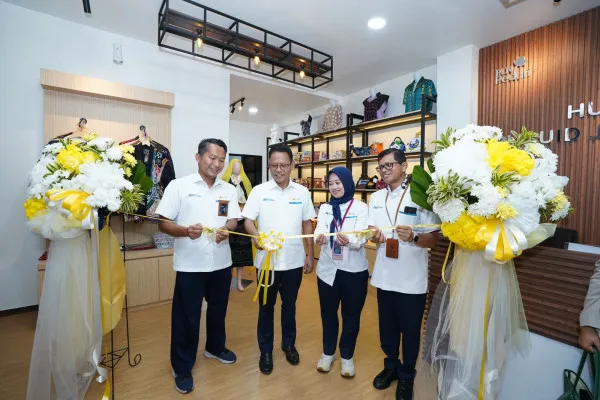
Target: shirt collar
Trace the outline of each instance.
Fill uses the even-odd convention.
[[[208,186],[199,173],[195,173],[194,175],[193,182],[196,183],[204,183]],[[215,180],[213,187],[222,185],[224,183],[218,176]]]
[[[278,189],[283,191],[273,179],[272,179],[267,182],[271,185],[270,186],[269,189],[273,190],[274,189]],[[284,190],[286,191],[294,189],[296,184],[290,179],[289,183],[286,189]]]
[[[387,189],[388,193],[392,195],[392,197],[394,197],[400,194],[404,191],[408,184],[408,178],[406,178],[402,183],[402,184],[392,191],[388,185]]]

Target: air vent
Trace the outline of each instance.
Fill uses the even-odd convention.
[[[527,0],[499,0],[502,5],[506,8],[510,8],[523,2]]]

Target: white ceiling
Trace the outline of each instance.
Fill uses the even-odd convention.
[[[242,77],[236,75],[232,75],[230,85],[230,97],[231,103],[245,96],[244,108],[240,112],[237,108],[231,118],[233,120],[263,124],[271,124],[285,120],[296,116],[307,111],[327,104],[328,99],[314,94],[298,91],[293,89]],[[251,106],[258,107],[258,113],[251,115],[248,111]]]
[[[334,56],[334,83],[323,87],[325,91],[339,95],[344,95],[380,82],[435,64],[437,56],[470,44],[483,47],[535,28],[600,5],[600,0],[563,0],[559,7],[554,7],[551,0],[527,0],[506,10],[498,0],[375,0],[351,2],[347,0],[290,0],[286,1],[264,0],[198,0],[198,2],[323,51]],[[3,0],[28,8],[87,25],[156,44],[157,14],[162,0],[91,0],[92,17],[84,15],[81,0]],[[367,20],[375,15],[387,18],[387,26],[379,31],[370,31],[366,25]],[[194,7],[179,0],[169,0],[174,8],[192,15]]]

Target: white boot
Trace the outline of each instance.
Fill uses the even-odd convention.
[[[353,360],[352,358],[347,360],[342,358],[341,359],[341,373],[342,377],[347,378],[353,378],[355,375],[355,370]]]
[[[333,363],[335,359],[335,355],[327,356],[329,355],[322,354],[322,355],[317,364],[317,369],[319,372],[328,373],[331,369]]]

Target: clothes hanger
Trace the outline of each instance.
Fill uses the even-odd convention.
[[[80,134],[82,132],[86,134],[90,131],[87,127],[86,129],[87,119],[85,118],[80,118],[79,122],[77,124],[77,129],[74,131],[54,137],[49,143],[50,144],[58,142],[61,139],[63,139],[71,135],[76,133]],[[76,139],[78,138],[81,139],[81,138],[82,137],[78,136],[76,137],[72,137]]]

